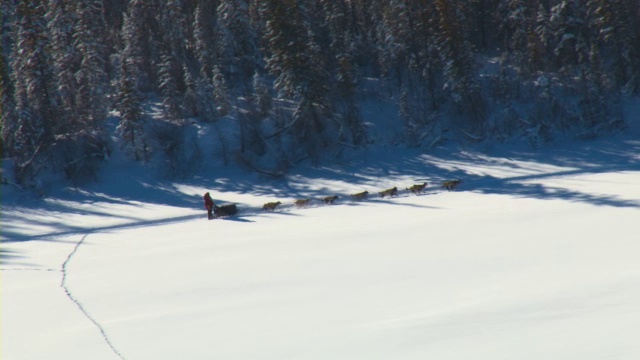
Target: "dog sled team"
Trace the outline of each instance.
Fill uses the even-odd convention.
[[[220,206],[216,206],[208,191],[204,196],[204,204],[208,215],[208,219],[212,219],[220,217],[230,216],[236,214],[238,210],[235,204],[228,204]],[[429,183],[425,182],[421,184],[415,184],[405,189],[415,195],[421,195]],[[449,191],[455,190],[463,181],[459,179],[442,182],[441,187]],[[394,187],[377,192],[380,198],[398,196],[398,188]],[[351,194],[350,198],[355,201],[361,201],[369,199],[369,191],[364,191],[357,193]],[[283,203],[279,201],[269,202],[264,204],[262,210],[274,212]],[[298,208],[304,208],[311,204],[312,199],[308,198],[295,200],[293,204]],[[333,205],[334,202],[339,199],[338,195],[323,197],[321,200],[325,205]]]
[[[238,211],[238,210],[235,204],[228,204],[220,206],[216,205],[211,197],[208,191],[203,197],[205,209],[207,210],[208,219],[210,220],[215,218],[220,217],[235,215]]]

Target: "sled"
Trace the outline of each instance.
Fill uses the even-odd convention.
[[[214,205],[213,213],[214,212],[216,218],[221,217],[230,216],[235,214],[239,211],[238,210],[235,204],[225,204],[227,205],[218,206]]]

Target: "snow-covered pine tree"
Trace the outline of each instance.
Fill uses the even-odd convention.
[[[356,62],[355,58],[360,47],[358,43],[360,38],[356,33],[357,26],[352,11],[352,6],[344,0],[335,1],[331,0],[321,0],[319,3],[324,14],[324,25],[323,30],[327,43],[323,46],[323,51],[326,57],[326,68],[333,76],[331,85],[334,90],[332,102],[335,106],[336,117],[339,121],[341,129],[339,133],[340,141],[358,145],[366,142],[366,134],[359,109],[357,105],[357,84],[358,78]]]
[[[216,109],[215,111],[215,106],[213,96],[214,90],[210,80],[200,76],[195,81],[196,100],[197,110],[199,116],[201,120],[208,122],[215,121],[218,117]]]
[[[13,147],[12,142],[13,140],[12,135],[16,124],[15,115],[15,105],[13,97],[14,90],[13,85],[9,76],[9,64],[10,62],[9,51],[15,38],[13,28],[15,7],[10,5],[10,1],[0,1],[0,151],[3,155],[7,155],[7,150]]]
[[[386,2],[374,0],[360,0],[350,3],[352,9],[351,12],[354,19],[352,23],[354,27],[353,32],[358,37],[357,46],[357,52],[354,58],[356,62],[368,75],[377,77],[380,76],[380,68],[379,49],[380,43],[384,40],[379,38],[380,34],[377,30],[378,26],[382,20],[383,10]]]
[[[319,149],[327,144],[324,135],[331,107],[328,95],[328,79],[324,67],[325,62],[310,30],[303,20],[304,16],[303,10],[295,0],[261,0],[261,16],[266,22],[268,28],[263,38],[267,45],[267,70],[276,77],[274,86],[281,96],[297,101],[297,106],[293,114],[294,135],[310,156],[319,156]]]
[[[170,52],[176,59],[180,63],[184,63],[186,54],[187,34],[187,27],[185,15],[183,12],[184,5],[182,0],[164,0],[164,6],[161,7],[160,20],[160,27],[163,29],[162,34],[164,45],[168,47]]]
[[[409,94],[405,86],[400,91],[400,95],[398,101],[398,115],[403,124],[403,129],[404,141],[410,146],[419,146],[419,130],[413,120],[414,116],[413,109],[411,109],[411,103]]]
[[[555,66],[562,71],[569,73],[580,65],[588,61],[590,46],[592,39],[592,34],[587,23],[587,9],[584,1],[571,1],[562,1],[551,8],[550,15],[550,28],[552,36],[552,40],[551,44],[555,60]]]
[[[260,73],[256,71],[253,77],[252,85],[253,87],[253,95],[255,106],[260,117],[266,117],[271,111],[273,107],[273,99],[269,88],[264,77],[260,75]]]
[[[549,13],[545,6],[540,4],[537,9],[534,32],[539,46],[538,50],[540,51],[540,63],[538,64],[541,70],[547,70],[551,66],[552,52],[551,43],[552,39],[552,35],[549,23],[550,23],[550,18]]]
[[[498,27],[498,22],[500,18],[497,10],[501,0],[468,0],[466,13],[469,19],[471,32],[470,34],[470,40],[479,52],[490,51],[499,43],[499,35],[497,31],[493,31]],[[536,0],[529,1],[534,4]],[[424,0],[419,1],[424,3]]]
[[[321,82],[326,79],[320,51],[308,26],[303,21],[304,15],[301,8],[295,0],[278,1],[272,0],[262,0],[262,14],[267,23],[267,31],[264,35],[264,40],[267,45],[267,70],[276,77],[274,86],[285,98],[295,98],[316,92],[323,96],[322,92],[327,90]]]
[[[155,75],[152,68],[153,58],[153,47],[151,43],[154,39],[151,38],[149,34],[150,28],[154,28],[153,23],[155,20],[152,15],[155,11],[148,2],[154,0],[132,0],[127,7],[127,13],[124,14],[121,35],[123,46],[121,53],[121,61],[125,63],[129,75],[134,81],[131,85],[136,92],[147,92],[153,89]]]
[[[223,117],[229,114],[232,107],[228,89],[227,82],[224,75],[219,66],[214,66],[212,73],[213,73],[212,79],[213,91],[213,99],[216,106],[216,118]]]
[[[356,77],[351,58],[346,54],[338,57],[338,67],[336,70],[336,97],[335,102],[337,107],[336,111],[339,112],[348,130],[350,136],[342,135],[341,141],[347,141],[355,145],[361,145],[367,142],[366,130],[357,104],[357,96]]]
[[[75,1],[76,7],[75,12],[77,20],[74,29],[74,46],[80,59],[79,70],[75,73],[78,86],[77,91],[76,105],[78,110],[79,122],[80,127],[86,130],[95,131],[102,128],[107,112],[106,96],[109,89],[108,78],[106,71],[106,50],[103,46],[104,42],[105,26],[103,18],[102,0],[81,0]]]
[[[120,113],[120,120],[117,129],[120,136],[120,146],[130,157],[137,161],[147,162],[150,159],[151,151],[145,130],[144,121],[139,97],[134,86],[135,79],[128,71],[127,64],[122,62],[119,83],[118,96],[119,100],[118,105],[118,109]]]
[[[182,96],[178,88],[178,76],[182,75],[177,69],[179,65],[177,60],[169,50],[165,48],[163,55],[161,55],[160,62],[158,65],[158,87],[162,96],[162,101],[165,113],[169,119],[176,120],[180,119],[182,116],[181,103]]]
[[[78,107],[76,103],[76,99],[78,88],[76,78],[76,74],[80,63],[79,56],[74,45],[73,33],[75,24],[75,9],[72,2],[64,0],[49,0],[47,14],[49,37],[50,37],[54,71],[56,75],[57,91],[54,95],[58,98],[56,102],[58,109],[57,133],[64,133],[73,132],[75,128],[82,128],[78,120]]]
[[[351,42],[354,35],[352,33],[353,28],[349,21],[353,18],[349,16],[349,8],[345,0],[318,0],[319,3],[323,10],[324,16],[324,26],[327,32],[328,43],[323,47],[327,57],[330,59],[328,69],[335,68],[331,64],[335,62],[335,57],[339,54],[344,54],[350,51]]]
[[[414,44],[413,37],[412,21],[409,15],[408,0],[389,0],[383,10],[381,22],[378,25],[377,30],[380,41],[378,44],[379,48],[379,58],[382,71],[387,77],[396,81],[398,86],[402,87],[404,81],[407,81],[407,75],[409,56],[413,49],[411,48]]]
[[[55,113],[50,115],[53,119],[51,129],[54,141],[49,151],[49,162],[55,170],[62,169],[68,179],[76,183],[95,178],[99,164],[107,150],[103,128],[106,115],[106,97],[108,90],[108,80],[106,72],[106,53],[103,47],[105,28],[102,15],[102,2],[93,0],[69,1],[49,0],[46,15],[48,34],[51,45],[48,49],[53,70],[52,80],[56,89],[50,92]]]
[[[438,42],[437,49],[443,63],[445,85],[454,103],[474,120],[476,126],[480,125],[485,117],[485,112],[483,100],[477,76],[477,66],[471,43],[466,38],[468,31],[466,27],[464,10],[464,1],[458,0],[453,1],[441,0],[435,0],[435,5],[438,16]]]
[[[438,50],[439,38],[438,14],[436,10],[435,5],[431,0],[417,0],[414,4],[410,12],[412,17],[415,30],[413,36],[415,37],[416,49],[411,60],[412,76],[418,79],[412,82],[414,86],[413,92],[418,95],[423,104],[424,110],[430,112],[437,111],[442,104],[443,72],[443,64]]]
[[[625,87],[635,93],[640,90],[640,42],[640,19],[637,15],[637,1],[633,0],[588,0],[591,26],[596,30],[599,44],[610,60],[610,71],[617,87]]]
[[[200,1],[195,9],[194,14],[193,36],[195,48],[194,50],[195,56],[198,62],[199,77],[208,81],[212,75],[212,71],[214,64],[218,62],[217,57],[217,53],[215,49],[215,42],[216,36],[214,36],[215,32],[216,14],[213,2],[205,1]]]
[[[259,66],[260,60],[258,37],[253,28],[250,21],[249,10],[249,2],[246,0],[221,0],[217,9],[218,28],[219,38],[219,51],[220,57],[219,61],[222,72],[232,87],[237,87],[243,90],[247,90],[251,88],[251,83],[253,75]]]
[[[186,62],[186,22],[185,17],[182,11],[183,6],[181,0],[167,0],[161,9],[160,18],[160,26],[163,30],[161,37],[160,50],[160,60],[158,64],[158,88],[163,98],[163,102],[164,108],[169,118],[176,120],[182,118],[183,112],[181,106],[185,90],[183,69]]]
[[[0,43],[0,153],[6,154],[6,150],[12,149],[14,145],[13,141],[14,126],[17,125],[15,110],[15,105],[13,99],[13,87],[8,74],[7,63],[4,51],[4,41]]]
[[[194,77],[185,65],[183,68],[185,88],[186,88],[183,98],[184,98],[183,105],[182,107],[184,112],[184,117],[196,117],[200,115],[198,107],[198,102],[197,87],[196,80],[194,80]]]
[[[528,50],[528,46],[531,40],[530,35],[533,33],[534,25],[536,19],[535,15],[537,8],[537,1],[519,0],[503,0],[499,3],[498,8],[500,23],[500,32],[502,36],[506,53],[508,54],[511,64],[515,66],[519,73],[526,76],[532,72],[529,66],[530,54]]]
[[[20,2],[17,6],[15,29],[15,43],[11,56],[11,71],[16,111],[16,116],[6,119],[16,123],[3,125],[13,130],[11,142],[5,142],[8,152],[13,155],[15,162],[14,174],[17,184],[28,185],[45,165],[48,150],[54,141],[53,129],[55,120],[52,116],[56,113],[52,95],[53,77],[52,61],[50,57],[45,16],[45,7],[41,0],[27,1]]]

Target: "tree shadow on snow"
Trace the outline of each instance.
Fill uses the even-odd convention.
[[[368,190],[372,201],[413,206],[390,199],[379,199],[376,192],[395,185],[399,188],[401,196],[413,196],[404,188],[416,183],[428,182],[427,193],[446,191],[439,186],[444,180],[459,179],[465,181],[457,190],[551,200],[557,199],[603,206],[640,208],[640,198],[607,195],[550,185],[546,180],[604,173],[630,171],[640,171],[640,141],[625,139],[615,139],[553,145],[536,150],[523,146],[484,148],[480,145],[461,147],[450,146],[429,151],[417,149],[377,148],[360,150],[321,166],[302,165],[283,179],[272,179],[231,166],[212,170],[210,174],[205,171],[187,180],[148,182],[149,177],[127,177],[117,184],[92,185],[82,189],[72,189],[59,197],[70,201],[51,201],[47,199],[28,199],[24,202],[30,211],[21,211],[19,205],[7,213],[3,205],[1,242],[40,240],[52,241],[65,236],[191,220],[205,216],[201,195],[184,193],[180,186],[207,189],[214,192],[219,203],[227,203],[224,193],[247,194],[277,199],[292,198],[312,198],[315,206],[326,206],[321,200],[323,196],[337,195],[341,198],[334,205],[358,205],[348,194],[322,184],[344,183],[355,189]],[[114,213],[109,205],[145,206],[169,206],[202,211],[202,215],[189,215],[145,221],[132,215]],[[71,225],[62,218],[69,214],[75,214],[111,217],[122,221],[121,225],[91,227]],[[238,203],[241,213],[224,221],[251,222],[250,218],[263,215],[260,208]],[[35,225],[57,230],[42,235],[25,236],[19,227],[30,221]],[[12,260],[13,254],[0,252],[0,261]],[[286,204],[282,212],[292,214],[293,204]],[[39,220],[23,220],[25,214],[35,214]],[[497,169],[503,169],[503,175],[495,175]],[[77,207],[78,203],[89,206]]]
[[[445,172],[449,178],[459,178],[464,180],[461,190],[492,194],[511,195],[520,197],[547,200],[561,200],[586,203],[599,206],[626,207],[640,208],[640,199],[635,196],[610,195],[573,189],[568,185],[564,187],[552,184],[548,180],[558,180],[583,182],[596,180],[577,178],[578,176],[633,171],[640,171],[640,142],[629,140],[608,140],[606,141],[582,142],[573,143],[571,148],[548,147],[539,151],[513,149],[509,151],[502,151],[492,154],[488,152],[478,157],[477,153],[461,152],[442,158],[440,164],[455,163],[464,164],[473,163],[475,171],[463,170],[463,166]],[[523,175],[509,176],[504,177],[477,173],[484,167],[489,168],[501,167],[517,173],[522,171]],[[543,168],[553,168],[556,170],[547,170]]]
[[[557,145],[548,145],[537,150],[521,144],[492,148],[484,148],[480,145],[443,148],[427,152],[417,149],[400,149],[363,151],[349,159],[343,159],[328,165],[303,167],[288,175],[286,179],[269,179],[255,175],[248,177],[228,177],[211,183],[211,188],[217,191],[226,191],[270,196],[274,199],[283,198],[311,198],[317,201],[327,195],[340,195],[337,204],[353,204],[348,193],[339,193],[321,184],[338,181],[370,192],[371,200],[394,203],[393,199],[378,199],[377,192],[396,185],[402,196],[412,196],[405,188],[416,183],[428,182],[427,193],[447,191],[441,187],[443,181],[461,179],[465,182],[456,190],[506,195],[547,200],[561,200],[579,202],[600,206],[627,207],[640,207],[640,199],[630,196],[610,195],[581,190],[571,186],[561,187],[545,180],[596,181],[576,177],[580,176],[640,170],[640,141],[617,138],[605,140],[565,142]],[[396,179],[405,179],[403,184]],[[310,181],[317,186],[309,186]]]

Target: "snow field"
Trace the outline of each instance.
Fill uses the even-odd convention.
[[[616,164],[547,163],[513,158],[475,157],[442,160],[426,154],[414,159],[430,168],[386,166],[365,168],[356,161],[329,176],[318,176],[315,170],[291,176],[285,186],[228,178],[205,184],[146,184],[121,191],[105,182],[101,192],[79,192],[67,200],[51,199],[41,209],[3,205],[2,280],[2,359],[426,359],[637,359],[640,355],[637,335],[640,331],[640,275],[639,255],[640,173]],[[219,203],[237,202],[244,211],[237,217],[207,221],[200,196],[209,190]],[[320,198],[319,194],[342,196],[334,206],[316,205],[298,210],[291,204],[295,198]],[[421,172],[436,174],[425,196],[408,195],[403,187],[422,182]],[[465,182],[457,192],[438,189],[438,179],[463,173]],[[403,191],[399,198],[379,199],[376,192],[395,185]],[[281,200],[286,207],[273,213],[259,211],[264,202]],[[373,195],[370,201],[352,202],[347,195],[367,189]]]
[[[110,320],[104,324],[122,353],[131,358],[144,358],[317,359],[456,358],[552,358],[562,353],[569,358],[601,358],[618,350],[640,354],[632,330],[639,317],[640,292],[632,288],[640,280],[635,237],[631,232],[611,233],[612,228],[624,229],[637,215],[637,210],[603,209],[559,201],[530,200],[460,191],[419,197],[408,197],[380,203],[370,202],[259,215],[247,223],[231,220],[203,221],[199,219],[170,225],[91,235],[70,268],[70,284],[78,298],[91,305],[89,311],[98,318]],[[602,225],[604,213],[610,221]],[[139,346],[149,341],[155,346]]]

